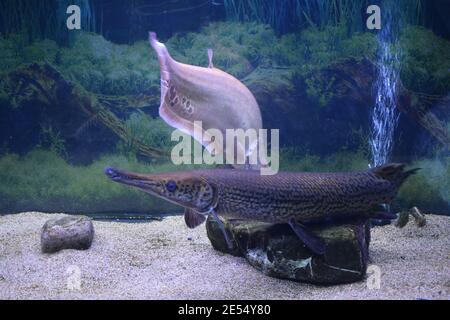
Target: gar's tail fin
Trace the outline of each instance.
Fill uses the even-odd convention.
[[[410,176],[416,173],[416,172],[422,168],[416,168],[408,170],[405,170],[406,164],[402,163],[389,163],[372,169],[372,173],[377,176],[383,179],[390,181],[395,183],[399,188],[405,180]]]

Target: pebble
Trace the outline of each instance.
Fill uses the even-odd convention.
[[[61,218],[49,219],[44,225],[41,232],[41,248],[43,253],[53,253],[65,249],[70,249],[85,250],[90,248],[94,235],[94,229],[93,224],[90,218],[83,216],[68,216]]]

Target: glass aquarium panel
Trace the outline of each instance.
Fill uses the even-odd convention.
[[[261,111],[263,129],[279,129],[280,169],[299,171],[333,171],[362,170],[389,162],[404,162],[424,169],[405,183],[395,204],[399,207],[417,206],[435,213],[448,214],[450,197],[449,134],[449,28],[438,1],[383,1],[378,30],[375,12],[369,11],[366,1],[234,1],[114,1],[88,0],[66,1],[3,1],[1,5],[2,19],[1,29],[0,134],[0,213],[25,211],[154,214],[162,211],[175,212],[178,208],[144,194],[112,183],[103,175],[103,168],[108,165],[143,172],[156,172],[190,169],[209,165],[174,165],[169,156],[176,142],[171,141],[172,126],[158,115],[161,95],[160,67],[148,41],[148,30],[154,31],[175,60],[191,65],[208,67],[207,48],[214,49],[213,65],[237,78],[251,90]],[[204,112],[213,118],[216,111],[212,108]]]

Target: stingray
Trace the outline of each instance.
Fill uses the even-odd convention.
[[[262,126],[262,121],[260,109],[254,96],[246,86],[233,76],[213,66],[213,49],[207,49],[209,63],[208,68],[180,63],[172,58],[164,44],[158,41],[155,33],[149,32],[149,42],[157,54],[160,66],[161,80],[161,101],[159,109],[159,115],[167,124],[193,137],[211,153],[218,155],[218,151],[226,148],[219,145],[226,141],[217,141],[205,130],[212,129],[218,129],[226,140],[226,129],[255,129],[258,133]],[[247,159],[258,148],[258,138],[248,138],[244,145],[238,141],[234,141],[235,145],[234,161],[239,156],[243,159]],[[193,130],[197,128],[193,121],[202,121],[202,139],[195,136]]]

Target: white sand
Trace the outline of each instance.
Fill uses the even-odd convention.
[[[419,299],[450,299],[450,217],[428,216],[428,225],[420,230],[411,222],[403,229],[398,229],[393,226],[373,229],[370,254],[372,263],[381,269],[381,289],[368,289],[365,281],[347,285],[323,287],[270,278],[251,267],[244,259],[218,253],[209,244],[204,226],[192,231],[186,228],[182,217],[170,217],[160,222],[138,223],[94,222],[96,235],[92,246],[88,251],[65,250],[55,254],[42,254],[40,250],[40,227],[54,215],[31,212],[0,217],[0,299],[228,299]],[[74,267],[81,271],[81,290],[69,290],[67,284],[76,283],[70,274]]]

